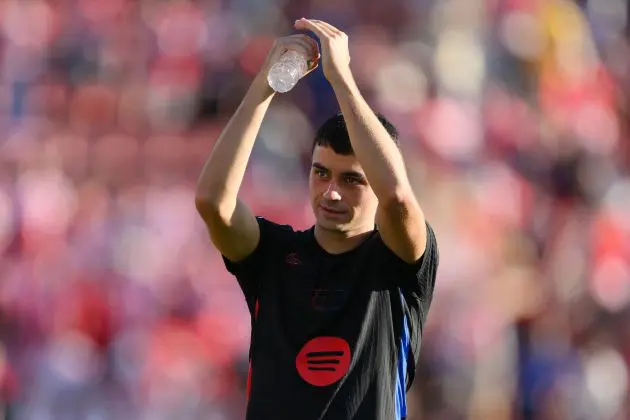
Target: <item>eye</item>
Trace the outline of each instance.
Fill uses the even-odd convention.
[[[345,183],[346,183],[350,185],[359,185],[361,184],[361,180],[355,177],[349,176],[348,176],[344,178]]]
[[[321,178],[326,178],[327,176],[327,171],[324,170],[319,168],[313,168],[313,171],[316,177]]]

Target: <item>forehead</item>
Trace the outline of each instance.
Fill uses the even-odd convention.
[[[312,163],[316,163],[323,166],[332,171],[337,172],[342,172],[353,171],[364,174],[359,162],[355,155],[342,155],[335,153],[333,149],[329,147],[316,146],[313,152]]]

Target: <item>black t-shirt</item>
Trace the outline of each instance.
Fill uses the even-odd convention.
[[[423,257],[415,264],[407,264],[386,247],[377,229],[357,248],[339,255],[328,254],[315,240],[313,228],[305,231],[295,231],[289,226],[276,224],[262,218],[257,218],[261,233],[259,245],[249,258],[235,264],[224,258],[228,270],[235,275],[244,293],[252,318],[247,420],[291,419],[310,420],[330,419],[381,420],[402,419],[406,417],[406,391],[412,382],[419,353],[422,331],[432,299],[438,262],[438,250],[433,229],[427,224],[427,245]]]

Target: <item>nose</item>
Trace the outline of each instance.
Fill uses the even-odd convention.
[[[324,194],[324,198],[327,200],[333,201],[337,201],[341,200],[341,195],[338,187],[335,182],[331,182],[328,187],[325,193]]]

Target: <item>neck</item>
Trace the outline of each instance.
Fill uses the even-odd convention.
[[[325,229],[318,225],[315,225],[314,230],[314,235],[317,242],[324,250],[330,254],[340,254],[351,250],[357,247],[370,235],[373,230],[373,225],[369,228],[362,228],[347,232]]]

